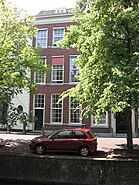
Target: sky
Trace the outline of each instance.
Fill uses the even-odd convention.
[[[5,0],[8,2],[12,2],[12,4],[14,4],[17,8],[26,10],[29,15],[35,15],[39,13],[40,11],[45,10],[52,10],[52,9],[64,7],[69,8],[74,8],[75,6],[75,4],[76,0]]]

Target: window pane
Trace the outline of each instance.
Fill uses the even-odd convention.
[[[79,74],[79,69],[76,62],[77,58],[78,57],[71,57],[70,60],[70,81],[73,82],[79,82],[79,81],[77,77]]]
[[[67,139],[71,138],[71,131],[62,131],[60,132],[53,136],[55,137],[52,138],[63,139]]]
[[[79,139],[86,139],[88,137],[81,131],[74,131],[74,138]]]

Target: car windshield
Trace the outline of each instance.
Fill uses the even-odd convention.
[[[96,137],[94,133],[90,130],[88,132],[91,137],[94,138]]]

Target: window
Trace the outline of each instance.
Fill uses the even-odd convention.
[[[63,75],[64,68],[63,70],[64,66],[63,63],[64,65],[64,57],[63,56],[61,57],[57,56],[59,57],[55,56],[57,57],[52,57],[52,83],[56,83],[54,84],[59,83],[57,84],[62,83],[63,83],[63,77],[64,73]]]
[[[36,108],[44,108],[44,95],[42,94],[38,94],[40,95],[35,95],[34,106]]]
[[[63,83],[63,65],[53,65],[52,68],[52,83]]]
[[[86,139],[88,137],[81,131],[73,131],[73,138],[80,139]]]
[[[103,118],[100,119],[96,119],[95,116],[92,116],[92,126],[95,127],[108,127],[108,113],[106,113]],[[98,123],[99,121],[99,125]],[[98,122],[97,123],[97,121],[98,121]]]
[[[40,46],[39,45],[43,48],[47,47],[47,31],[48,33],[47,29],[43,30],[39,30],[37,34],[36,42],[36,46]]]
[[[57,41],[58,41],[62,40],[64,36],[65,28],[54,28],[53,31],[53,46],[56,46]]]
[[[77,77],[79,74],[79,69],[76,62],[77,58],[78,57],[71,57],[70,60],[70,81],[71,83],[75,83],[79,82],[78,78]]]
[[[75,101],[72,100],[72,97],[70,100],[70,123],[75,124],[76,123],[77,124],[81,124],[81,105],[79,105],[79,103]]]
[[[44,84],[46,81],[46,73],[39,73],[35,72],[34,75],[34,82],[38,84]],[[46,58],[42,58],[41,63],[41,65],[45,65],[46,63]]]
[[[67,130],[65,131],[61,131],[54,135],[53,138],[58,139],[67,139],[71,138],[71,131]]]
[[[53,96],[52,94],[51,101],[51,122],[54,123],[62,123],[62,102],[57,103],[59,99],[59,95],[58,94],[54,94]]]

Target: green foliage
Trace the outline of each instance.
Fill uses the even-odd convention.
[[[106,112],[106,111],[119,112],[128,108],[132,108],[139,107],[139,54],[138,50],[139,46],[139,8],[139,3],[135,0],[126,1],[126,0],[121,1],[117,0],[79,0],[76,5],[74,20],[79,24],[76,26],[71,26],[64,38],[59,44],[62,47],[67,49],[71,47],[75,48],[79,51],[80,55],[78,58],[77,62],[80,69],[80,76],[79,74],[80,83],[75,87],[63,93],[61,97],[72,96],[82,104],[84,105],[84,115],[87,116],[94,113],[98,118]]]
[[[6,115],[2,117],[1,116],[0,123],[1,127],[6,128],[9,133],[10,131],[14,126],[18,124],[22,124],[23,126],[23,132],[25,135],[26,131],[26,127],[28,123],[34,123],[35,121],[35,117],[29,115],[18,107],[16,107],[11,103],[10,103],[7,108]]]
[[[24,12],[19,10],[11,4],[7,4],[5,0],[0,0],[0,105],[3,101],[9,103],[13,95],[22,92],[22,88],[29,90],[34,90],[36,86],[33,82],[30,81],[30,74],[32,70],[38,72],[42,72],[47,70],[47,66],[38,65],[41,63],[40,54],[41,50],[39,49],[33,48],[29,42],[32,38],[36,36],[37,30],[34,25],[34,18],[29,16]]]

